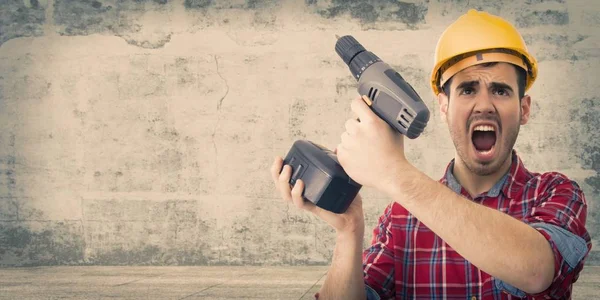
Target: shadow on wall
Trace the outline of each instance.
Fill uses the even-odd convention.
[[[600,234],[600,210],[596,207],[600,199],[600,134],[598,130],[600,127],[600,97],[582,99],[578,107],[570,110],[569,114],[573,123],[579,125],[574,128],[573,136],[586,137],[588,138],[580,139],[573,145],[571,150],[577,156],[583,169],[595,171],[596,175],[587,178],[579,185],[588,184],[591,188],[591,193],[587,192],[586,197],[588,204],[588,214],[586,224],[587,229],[592,236],[593,243],[598,240],[597,234]],[[587,261],[590,265],[600,265],[600,250],[592,248]]]
[[[44,25],[46,21],[45,8],[36,0],[10,0],[8,1],[3,1],[0,5],[0,45],[11,39],[21,37],[33,37],[42,36],[44,33]]]
[[[160,48],[169,42],[174,31],[181,32],[190,28],[171,28],[172,19],[180,18],[178,8],[179,2],[164,0],[127,0],[123,1],[105,0],[82,1],[78,0],[54,0],[52,9],[54,30],[61,35],[69,36],[97,34],[113,35],[122,37],[130,44],[145,48]],[[417,25],[424,24],[428,8],[427,3],[390,2],[382,0],[362,1],[350,1],[338,0],[328,1],[306,0],[307,10],[328,19],[349,15],[363,23],[373,23],[379,21],[388,21],[406,24],[411,29],[415,29]],[[46,22],[48,0],[10,0],[0,8],[0,45],[10,39],[20,37],[43,36]],[[245,2],[235,1],[185,0],[184,9],[193,13],[203,15],[223,10],[249,10],[258,11],[268,9],[277,9],[280,5],[279,1],[246,0]],[[159,21],[163,21],[160,27],[145,22],[144,15],[154,12]],[[197,30],[214,25],[210,20],[203,20]],[[254,22],[273,22],[257,17]],[[142,32],[149,27],[152,27],[152,34]]]

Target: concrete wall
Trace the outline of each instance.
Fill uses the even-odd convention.
[[[432,111],[432,120],[421,138],[408,142],[408,158],[433,178],[439,179],[454,150],[446,127],[439,119],[438,107],[427,84],[436,40],[447,25],[470,8],[483,8],[516,23],[540,62],[540,78],[531,90],[533,109],[531,122],[522,129],[516,147],[529,168],[536,171],[560,171],[581,183],[589,204],[588,227],[594,238],[600,231],[600,141],[600,99],[598,95],[600,2],[579,0],[477,1],[371,1],[147,0],[0,0],[0,265],[81,264],[251,264],[328,264],[332,253],[333,232],[322,222],[282,203],[267,172],[274,155],[285,155],[294,141],[303,137],[333,148],[337,144],[346,119],[351,116],[349,102],[356,96],[355,82],[334,49],[335,35],[351,34],[386,61],[392,64],[420,93]],[[376,191],[364,189],[368,241],[371,228],[389,200]],[[595,248],[588,263],[600,264],[600,245],[595,238]]]

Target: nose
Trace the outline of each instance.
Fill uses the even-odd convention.
[[[496,109],[492,100],[491,96],[488,91],[484,89],[484,90],[479,93],[477,98],[475,102],[474,113],[479,114],[494,114],[496,113]]]

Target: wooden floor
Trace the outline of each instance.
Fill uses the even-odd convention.
[[[328,267],[106,267],[87,266],[83,267],[53,267],[7,268],[0,269],[0,299],[175,299],[311,299],[323,282]],[[600,299],[600,267],[585,267],[575,287],[573,299]]]

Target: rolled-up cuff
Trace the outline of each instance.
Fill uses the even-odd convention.
[[[581,261],[587,253],[587,245],[584,239],[561,227],[552,224],[544,223],[533,223],[529,225],[538,230],[543,230],[550,238],[550,245],[554,244],[553,251],[558,251],[564,262],[568,263],[569,271],[573,270]],[[499,280],[495,281],[496,288],[518,297],[525,297],[526,293],[511,285]],[[562,262],[557,263],[560,269]],[[556,273],[554,279],[556,281]],[[552,285],[556,285],[554,281]]]

